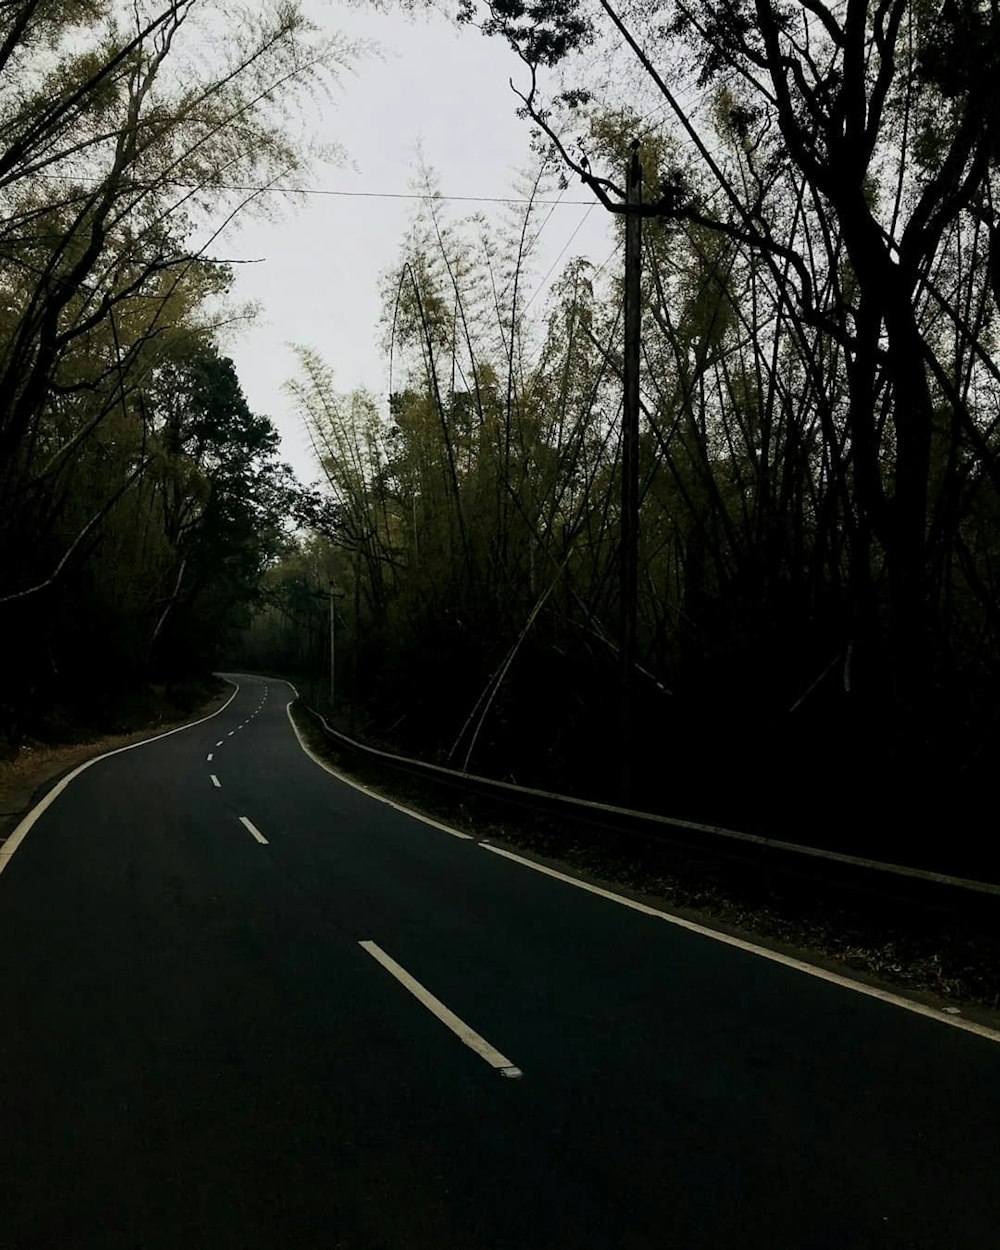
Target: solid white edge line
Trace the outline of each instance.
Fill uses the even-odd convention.
[[[446,825],[386,797],[370,789],[341,772],[316,755],[305,742],[297,727],[291,714],[291,701],[286,706],[286,713],[301,748],[315,763],[336,778],[371,798],[387,805],[397,811],[425,824],[444,832],[458,839],[476,841],[474,836]]]
[[[962,1018],[944,1014],[941,1010],[861,982],[795,958],[652,907],[533,861],[501,848],[479,842],[482,849],[565,883],[649,916],[663,920],[675,926],[803,973],[914,1013],[950,1027],[974,1034],[994,1042],[1000,1042],[1000,1031]]]
[[[639,912],[665,921],[673,925],[813,977],[902,1009],[955,1029],[973,1034],[993,1042],[1000,1042],[1000,1031],[964,1018],[948,1015],[943,1011],[817,966],[654,908],[497,847],[479,842],[483,849],[538,872]],[[464,840],[475,840],[470,835],[449,827],[378,794],[350,778],[321,759],[307,746],[292,717],[290,702],[286,707],[286,713],[300,746],[313,762],[338,779],[367,795],[417,820]],[[290,682],[286,683],[298,698],[298,692]]]
[[[379,963],[439,1020],[449,1028],[462,1042],[503,1075],[510,1078],[520,1077],[523,1073],[512,1062],[457,1016],[410,974],[380,948],[373,940],[359,941],[360,946]]]
[[[221,783],[219,780],[218,776],[214,774],[209,774],[214,787],[217,788],[221,788]]]
[[[19,823],[0,847],[0,873],[2,873],[33,825],[70,783],[84,771],[100,761],[154,742],[204,723],[225,711],[239,692],[239,683],[223,677],[235,687],[232,695],[219,709],[205,717],[157,735],[99,755],[83,763],[60,780]]]
[[[244,826],[259,843],[267,845],[268,841],[248,818],[240,815],[239,820]]]

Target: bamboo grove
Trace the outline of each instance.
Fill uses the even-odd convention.
[[[537,137],[542,169],[524,197],[549,199],[553,178],[589,187],[620,224],[628,146],[637,138],[644,172],[638,626],[635,801],[680,815],[788,832],[807,822],[836,845],[916,860],[934,843],[939,815],[987,797],[997,737],[1000,375],[995,359],[1000,267],[1000,223],[994,203],[999,118],[993,81],[1000,44],[1000,17],[983,3],[878,0],[600,5],[593,26],[563,0],[464,6],[488,37],[507,39],[521,60],[520,104]],[[320,357],[304,351],[293,392],[310,426],[330,487],[312,506],[317,537],[271,573],[273,604],[247,645],[276,647],[318,675],[325,653],[322,593],[330,576],[340,585],[341,693],[371,733],[456,765],[607,798],[616,795],[622,354],[621,256],[567,262],[542,299],[532,292],[532,255],[548,209],[532,203],[503,229],[446,217],[443,202],[428,201],[385,284],[385,341],[391,372],[388,414],[364,393],[339,394]],[[955,843],[954,856],[982,868],[992,849]]]

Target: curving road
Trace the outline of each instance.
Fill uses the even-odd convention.
[[[285,684],[246,677],[224,711],[188,729],[105,758],[78,775],[41,814],[0,873],[0,1248],[346,1247],[350,1250],[647,1250],[858,1250],[977,1250],[1000,1243],[1000,1043],[774,961],[571,884],[382,803],[331,775],[305,753],[289,723]]]

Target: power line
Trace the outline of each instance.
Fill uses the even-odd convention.
[[[522,315],[541,291],[551,274],[589,215],[591,209],[588,209],[563,248],[559,256],[550,268],[545,277],[536,289],[522,311]],[[592,284],[610,262],[620,253],[624,245],[624,241],[622,238],[601,264],[590,274],[590,280]],[[535,368],[538,364],[544,349],[543,343],[534,354],[535,359],[531,362],[530,367]]]
[[[599,275],[610,262],[622,249],[624,245],[624,240],[621,240],[615,247],[602,264],[595,270],[591,276],[592,281],[598,277]]]
[[[556,200],[482,196],[383,192],[372,192],[280,187],[262,187],[222,186],[217,189],[251,193],[269,191],[281,193],[350,198],[372,198],[427,201],[438,200],[456,202],[549,206],[553,209],[559,206],[577,206],[592,207],[595,201]]]
[[[141,183],[133,183],[132,190],[151,189],[157,185],[190,190],[215,190],[254,194],[271,193],[344,198],[369,198],[420,201],[441,201],[546,206],[574,206],[591,207],[597,202],[592,200],[566,200],[561,196],[555,200],[534,198],[462,195],[452,195],[437,193],[415,193],[360,191],[325,188],[310,188],[273,185],[255,186],[236,184],[193,184],[171,179],[145,186]],[[32,176],[61,182],[99,184],[102,180],[94,178],[73,178],[67,175],[37,173]]]
[[[548,213],[540,226],[531,239],[527,247],[526,251],[530,253],[538,239],[552,217],[556,208],[564,198],[566,188],[564,187],[556,201],[552,203]],[[546,201],[544,203],[548,204],[550,202]]]
[[[579,222],[545,275],[523,308],[521,313],[526,312],[539,293],[543,290],[549,278],[588,218],[595,205],[591,204]]]

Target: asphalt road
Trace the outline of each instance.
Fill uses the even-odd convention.
[[[231,705],[205,723],[99,761],[73,781],[40,817],[0,875],[0,1248],[346,1247],[350,1250],[640,1250],[777,1250],[959,1250],[1000,1246],[1000,1044],[796,971],[564,883],[384,805],[331,776],[304,753],[287,719],[288,686],[246,677]],[[423,1001],[386,964],[423,986]]]

